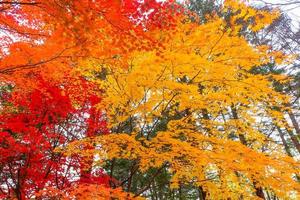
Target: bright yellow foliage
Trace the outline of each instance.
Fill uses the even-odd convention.
[[[300,188],[300,184],[295,180],[295,176],[300,170],[300,163],[285,155],[281,147],[277,145],[262,133],[260,119],[264,118],[282,126],[283,114],[274,108],[282,108],[289,101],[288,97],[276,92],[273,88],[268,76],[254,74],[250,72],[252,67],[266,64],[276,57],[278,62],[284,62],[284,56],[278,53],[270,52],[267,47],[250,45],[238,32],[239,25],[235,25],[236,19],[241,18],[245,20],[254,16],[260,16],[255,25],[248,28],[256,31],[272,22],[276,15],[256,10],[236,1],[226,1],[224,10],[229,9],[237,11],[232,20],[232,25],[235,29],[226,29],[227,23],[224,19],[216,17],[205,24],[200,25],[192,22],[178,22],[178,26],[172,37],[165,41],[164,51],[132,52],[131,58],[127,68],[119,67],[97,62],[97,60],[83,60],[80,71],[88,77],[98,83],[100,88],[104,90],[102,103],[98,109],[104,109],[107,114],[109,126],[115,133],[75,142],[69,146],[69,153],[80,153],[84,155],[99,154],[103,160],[116,158],[120,158],[138,161],[140,171],[144,172],[149,169],[167,167],[172,175],[171,187],[177,188],[179,183],[190,183],[203,188],[208,194],[210,199],[238,199],[242,196],[246,199],[255,199],[255,188],[260,187],[267,191],[273,192],[279,197],[289,199],[292,192],[295,198]],[[90,152],[82,152],[80,147],[86,143],[96,143],[100,145],[100,149]],[[152,32],[153,37],[165,39],[163,32]],[[105,78],[100,78],[94,75],[105,72]],[[130,130],[124,128],[125,124],[129,124]]]

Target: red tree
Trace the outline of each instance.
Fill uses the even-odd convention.
[[[3,93],[2,98],[3,112],[0,116],[0,168],[0,187],[1,197],[23,199],[29,199],[36,192],[46,187],[54,187],[61,189],[70,187],[72,183],[78,181],[78,177],[83,173],[81,158],[75,155],[70,157],[67,157],[55,152],[54,149],[60,146],[64,146],[69,142],[84,137],[99,134],[108,133],[100,111],[95,110],[94,105],[98,103],[100,99],[94,96],[82,93],[80,99],[73,97],[73,101],[78,101],[75,108],[68,92],[72,91],[70,86],[56,86],[46,81],[41,80],[38,84],[39,88],[25,95],[16,93]],[[86,182],[108,183],[106,176],[100,173],[98,178],[86,174],[85,179],[79,182]],[[90,87],[84,80],[81,80],[83,86]]]

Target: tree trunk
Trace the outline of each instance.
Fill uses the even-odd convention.
[[[199,199],[201,200],[205,200],[206,198],[206,193],[200,185],[198,189],[199,195]]]
[[[279,133],[279,135],[282,141],[284,147],[287,154],[292,157],[292,155],[289,147],[284,137],[284,133],[282,131],[279,127],[276,127]]]
[[[289,112],[288,113],[288,114],[290,118],[294,128],[296,131],[296,133],[299,137],[300,135],[300,130],[299,123],[298,123],[296,118],[293,112],[291,111]]]
[[[299,141],[295,135],[294,135],[292,131],[288,130],[287,131],[292,141],[294,146],[297,150],[300,154],[300,145]]]
[[[263,189],[261,187],[257,187],[255,182],[253,182],[253,183],[256,193],[257,196],[263,199],[265,199],[264,192],[263,194]],[[231,108],[233,119],[239,119],[238,116],[236,108],[232,105]],[[242,134],[240,134],[238,135],[240,140],[243,145],[247,146],[247,142],[245,136]]]

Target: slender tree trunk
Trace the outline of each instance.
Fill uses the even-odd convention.
[[[300,130],[299,123],[298,123],[296,118],[293,112],[291,111],[289,111],[288,114],[292,123],[293,127],[296,132],[296,135],[293,135],[295,134],[291,131],[288,131],[288,133],[290,136],[294,146],[300,154],[300,142],[298,138],[299,136],[300,138]]]
[[[256,186],[256,184],[257,183],[253,182],[253,185],[255,189],[256,193],[257,196],[263,199],[266,199],[264,193],[263,194],[263,189],[260,187]],[[233,119],[239,119],[236,108],[232,105],[231,108]],[[247,141],[244,135],[242,134],[240,134],[238,135],[240,140],[243,145],[247,146]]]
[[[115,163],[115,159],[114,158],[111,162],[110,169],[110,178],[109,183],[110,187],[115,188],[116,186],[114,182],[115,181],[111,181],[113,180],[113,175]]]
[[[179,184],[179,200],[180,200],[184,199],[182,197],[182,186],[183,185]]]
[[[272,198],[269,193],[268,191],[266,192],[267,196],[267,200],[272,200]]]
[[[300,145],[299,141],[295,135],[294,135],[292,131],[288,130],[287,131],[292,141],[294,146],[297,150],[300,154]]]
[[[198,189],[199,195],[199,199],[202,200],[206,200],[206,193],[200,185]]]
[[[128,186],[127,191],[130,192],[131,190],[131,186],[133,177],[136,172],[138,168],[136,166],[137,164],[135,160],[130,170],[128,181]],[[152,182],[149,187],[151,188]]]
[[[263,199],[266,199],[264,193],[263,194],[263,189],[260,187],[255,186],[255,183],[254,186],[256,190],[256,195],[259,197]]]
[[[290,118],[294,128],[296,131],[296,133],[299,137],[300,135],[300,130],[299,123],[298,123],[296,118],[293,112],[291,111],[289,112],[288,113],[288,114]]]
[[[279,133],[279,135],[282,141],[284,147],[287,154],[292,157],[292,155],[289,147],[284,137],[284,134],[281,129],[277,126],[278,127],[276,127]]]

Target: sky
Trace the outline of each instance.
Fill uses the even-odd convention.
[[[267,4],[274,7],[278,7],[286,13],[288,14],[291,19],[292,19],[294,28],[296,29],[300,27],[300,0],[250,0],[251,3],[258,4]]]

